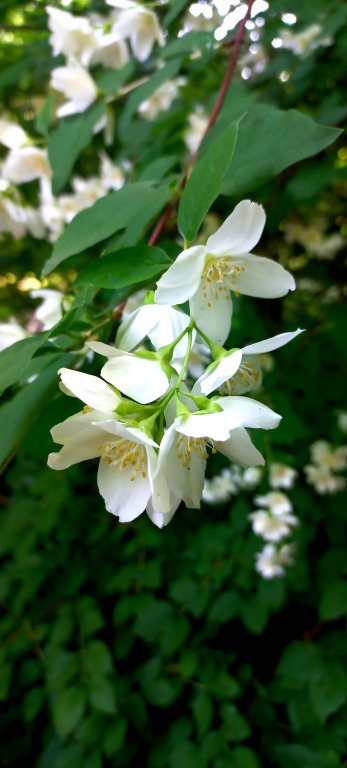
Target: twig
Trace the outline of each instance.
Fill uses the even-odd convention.
[[[235,36],[226,43],[230,49],[230,53],[228,65],[213,109],[200,143],[201,143],[215,123],[221,110],[235,72],[238,57],[240,49],[244,40],[244,32],[246,24],[250,17],[254,0],[248,0],[247,10],[237,29]],[[148,242],[149,247],[155,245],[171,214],[176,203],[171,202],[164,211],[152,232]],[[192,168],[197,161],[199,149],[192,156],[185,174],[178,191],[182,191],[184,188]]]

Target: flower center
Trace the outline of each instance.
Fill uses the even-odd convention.
[[[246,362],[241,364],[237,372],[228,380],[224,382],[220,390],[220,395],[231,395],[235,394],[235,389],[237,385],[240,385],[244,390],[253,389],[259,384],[260,378],[260,371],[254,368],[250,363]]]
[[[213,301],[218,299],[221,292],[227,292],[227,296],[230,300],[228,290],[236,288],[237,280],[241,272],[246,270],[246,263],[238,264],[230,257],[225,257],[215,258],[213,257],[207,260],[202,277],[202,286],[204,298],[208,300],[208,306],[211,307]]]
[[[177,453],[177,457],[182,463],[184,467],[190,469],[191,458],[194,455],[203,460],[207,460],[209,456],[207,451],[207,447],[210,446],[213,454],[217,452],[217,450],[206,437],[198,438],[194,438],[181,434],[180,435],[176,443]]]
[[[120,470],[127,469],[132,469],[132,474],[129,479],[133,481],[139,477],[147,478],[146,463],[146,452],[145,448],[142,444],[122,438],[119,438],[114,441],[100,446],[100,450],[102,450],[101,459],[114,466],[118,466]]]

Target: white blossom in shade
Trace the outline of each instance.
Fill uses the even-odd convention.
[[[220,474],[215,476],[210,479],[205,479],[202,496],[202,500],[206,503],[211,504],[219,504],[227,502],[231,496],[238,493],[238,487],[235,481],[234,472],[230,469],[226,467]]]
[[[139,106],[138,111],[141,116],[148,120],[154,120],[160,112],[168,110],[173,102],[178,96],[180,87],[185,81],[184,79],[180,78],[175,80],[168,80],[160,86],[144,101]]]
[[[25,329],[23,329],[15,318],[11,318],[8,322],[4,322],[0,323],[0,352],[15,343],[25,338],[29,335]]]
[[[143,63],[150,56],[153,47],[156,42],[162,47],[165,42],[165,36],[159,24],[156,14],[151,10],[140,4],[133,2],[129,2],[125,3],[124,0],[107,0],[108,4],[119,9],[119,14],[113,27],[113,32],[118,35],[122,39],[129,39],[132,51],[135,58]]]
[[[209,117],[202,112],[197,112],[190,115],[188,119],[189,125],[184,134],[184,141],[191,155],[194,155],[197,151],[207,128]]]
[[[283,576],[285,572],[285,567],[293,563],[294,548],[292,544],[283,545],[279,548],[272,544],[266,544],[262,551],[256,554],[256,571],[266,579],[271,579],[277,577]]]
[[[144,338],[148,337],[155,349],[171,344],[188,326],[190,322],[190,318],[184,313],[177,310],[169,306],[152,304],[146,304],[136,309],[120,324],[116,338],[116,346],[123,350],[130,351],[134,350],[142,342]],[[187,349],[188,339],[186,334],[178,343],[174,351],[174,358],[184,358]]]
[[[280,515],[274,515],[267,510],[258,510],[250,515],[249,517],[252,523],[252,527],[255,534],[261,537],[267,541],[277,542],[289,535],[291,532],[292,527],[298,526],[298,518],[294,515],[287,513]]]
[[[62,94],[69,100],[58,108],[56,113],[58,117],[63,117],[77,113],[83,113],[94,102],[97,96],[97,88],[91,76],[86,69],[75,60],[71,60],[70,63],[65,66],[54,69],[51,75],[51,87]]]
[[[96,39],[96,47],[93,53],[91,63],[93,65],[100,64],[107,68],[120,69],[124,67],[129,62],[129,52],[126,43],[120,39],[118,35],[112,32],[105,34],[99,29],[95,31]]]
[[[282,43],[282,47],[293,51],[295,54],[304,58],[311,53],[311,51],[320,46],[327,46],[331,45],[333,41],[332,38],[327,36],[318,40],[323,30],[321,26],[317,24],[313,24],[300,32],[294,33],[287,29],[282,31],[281,35]]]
[[[146,404],[157,399],[166,393],[169,387],[169,380],[159,361],[124,351],[103,343],[90,341],[86,345],[95,352],[109,358],[107,363],[102,367],[101,374],[103,378],[118,389],[124,394],[142,404]]]
[[[333,474],[330,468],[322,465],[318,466],[310,465],[306,465],[304,469],[306,476],[307,483],[313,486],[316,491],[320,494],[332,494],[342,490],[346,487],[346,482],[345,478]]]
[[[64,312],[62,310],[64,295],[61,291],[50,289],[37,289],[30,292],[31,297],[35,299],[40,299],[43,301],[35,311],[35,316],[42,326],[42,330],[49,330],[61,320]]]
[[[202,376],[203,372],[205,368],[206,364],[210,362],[210,351],[208,346],[204,343],[196,340],[192,346],[188,362],[187,368],[187,372],[190,378],[195,380]]]
[[[84,66],[88,66],[97,45],[96,35],[88,19],[81,16],[76,17],[66,11],[51,6],[47,6],[48,20],[48,26],[51,32],[49,40],[54,56],[62,53],[69,59],[74,59],[80,62]]]
[[[1,117],[0,122],[0,144],[5,145],[8,149],[15,150],[20,148],[20,147],[28,142],[28,137],[24,130],[17,124],[11,121]]]
[[[48,160],[47,151],[31,146],[27,146],[10,151],[4,162],[2,171],[4,178],[15,184],[19,184],[29,182],[39,178],[47,177],[51,177],[51,171]]]
[[[271,463],[269,466],[269,483],[272,488],[290,488],[293,486],[298,473],[297,474],[297,470],[290,466],[279,463]]]
[[[160,304],[181,304],[190,299],[190,312],[199,329],[213,341],[222,345],[227,337],[230,329],[232,308],[229,291],[262,298],[274,298],[282,296],[295,288],[294,278],[279,264],[269,259],[249,253],[259,240],[265,223],[265,215],[263,207],[246,199],[238,204],[233,212],[215,234],[209,237],[205,246],[200,245],[191,247],[183,251],[159,280],[154,300]]]
[[[340,446],[335,448],[328,442],[324,440],[318,440],[311,445],[310,450],[312,461],[319,466],[331,470],[342,470],[346,468],[347,464],[347,446]]]
[[[272,491],[267,494],[255,497],[255,502],[257,506],[269,508],[274,515],[279,516],[291,513],[293,508],[290,500],[284,493],[277,491]]]
[[[338,426],[341,431],[345,433],[347,433],[347,412],[340,412],[338,415],[337,420]]]
[[[105,190],[118,190],[123,186],[125,182],[125,178],[123,169],[119,166],[114,164],[110,159],[106,153],[102,152],[100,154],[101,163],[100,166],[100,173],[102,185],[103,185]]]
[[[245,488],[249,488],[249,489],[253,488],[260,483],[262,476],[262,470],[258,467],[250,467],[245,469],[243,473],[242,480],[242,487]]]
[[[25,220],[23,216],[22,207],[18,205],[8,198],[3,196],[0,193],[0,232],[9,232],[15,239],[19,239],[24,236],[26,231]]]

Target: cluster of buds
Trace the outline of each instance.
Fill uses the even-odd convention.
[[[60,372],[62,390],[84,402],[83,410],[52,429],[52,438],[63,446],[59,453],[49,454],[49,466],[59,470],[86,459],[99,457],[98,486],[107,509],[124,522],[132,520],[146,510],[153,522],[161,528],[168,523],[182,501],[190,508],[200,508],[208,455],[217,451],[244,468],[261,466],[265,461],[247,433],[248,428],[274,429],[282,417],[259,401],[245,395],[259,386],[260,376],[256,356],[279,348],[301,333],[300,329],[240,348],[223,348],[230,331],[232,308],[230,290],[253,296],[273,298],[284,295],[295,287],[293,277],[279,264],[250,252],[262,233],[266,218],[262,207],[249,201],[242,201],[215,234],[210,237],[205,246],[197,245],[184,250],[159,281],[155,293],[147,295],[144,305],[131,312],[119,326],[115,347],[95,340],[88,343],[90,350],[107,358],[100,377],[62,368]],[[195,382],[190,380],[189,363],[195,347],[203,342],[209,350],[212,361]],[[186,314],[179,306],[188,300],[191,314]]]

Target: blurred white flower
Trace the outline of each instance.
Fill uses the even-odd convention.
[[[16,149],[10,151],[5,159],[2,170],[4,178],[15,184],[19,184],[29,182],[39,178],[47,178],[51,176],[51,170],[49,164],[46,150],[39,149],[33,146],[29,146]]]
[[[271,512],[264,510],[259,510],[248,516],[252,522],[252,527],[255,534],[262,537],[264,540],[269,541],[277,542],[289,535],[291,532],[292,527],[298,524],[298,519],[293,515],[287,514],[280,516],[271,515]]]
[[[94,102],[97,96],[97,88],[92,78],[86,69],[75,60],[71,60],[66,66],[54,69],[51,74],[51,84],[52,88],[64,94],[69,100],[64,104],[58,108],[56,113],[58,117],[62,117],[83,112]]]
[[[61,53],[70,59],[73,58],[80,62],[83,66],[88,66],[97,45],[96,35],[88,19],[81,16],[76,17],[66,11],[51,6],[47,6],[48,20],[48,26],[51,31],[49,42],[52,47],[54,57]]]
[[[306,475],[306,479],[309,484],[313,486],[316,491],[321,494],[332,494],[342,490],[346,487],[346,480],[342,477],[334,475],[328,467],[322,466],[306,465],[304,469]]]
[[[154,120],[160,112],[168,110],[173,102],[177,97],[179,93],[179,89],[186,81],[182,78],[178,78],[175,80],[169,80],[160,86],[144,101],[140,105],[138,109],[139,114],[147,120]]]
[[[339,427],[342,432],[347,433],[347,412],[340,412],[337,418],[337,422]]]
[[[328,442],[324,440],[318,440],[313,443],[310,448],[311,456],[311,460],[318,466],[332,470],[344,470],[347,466],[347,446],[342,446],[335,448]]]
[[[118,34],[111,32],[107,34],[104,34],[103,30],[99,29],[96,32],[96,48],[92,56],[91,64],[102,64],[104,67],[116,69],[120,69],[128,63],[129,59],[129,53],[128,48],[125,42],[119,38]]]
[[[243,488],[249,489],[253,488],[258,485],[261,480],[262,476],[262,470],[258,467],[249,467],[244,470],[241,483]]]
[[[4,145],[9,149],[15,150],[20,148],[20,147],[28,142],[28,137],[24,130],[17,124],[11,121],[1,117],[0,122],[0,144]]]
[[[106,191],[111,189],[115,190],[119,189],[124,185],[125,179],[124,173],[123,169],[119,166],[114,164],[110,159],[106,153],[102,152],[100,154],[101,163],[100,167],[101,181]]]
[[[238,493],[238,487],[235,481],[234,473],[232,469],[226,468],[220,474],[215,476],[210,479],[205,479],[202,495],[202,498],[205,503],[212,504],[220,504],[229,500],[231,496]]]
[[[30,335],[27,331],[20,326],[18,322],[15,318],[12,318],[7,322],[0,323],[0,351],[2,351],[13,344],[20,340],[25,338]]]
[[[284,545],[278,548],[273,544],[267,544],[262,551],[256,554],[256,570],[266,579],[270,579],[284,575],[286,566],[292,564],[293,560],[294,548],[291,544]]]
[[[184,140],[190,154],[194,155],[197,151],[207,128],[209,117],[201,111],[191,114],[188,119],[189,125],[184,134]]]
[[[272,488],[291,488],[293,485],[297,476],[297,470],[287,465],[279,463],[271,463],[269,466],[269,483]]]
[[[156,42],[163,47],[165,40],[165,36],[160,26],[156,15],[153,11],[138,3],[125,0],[107,0],[107,4],[120,10],[113,28],[113,32],[117,34],[122,39],[129,39],[133,54],[140,62],[144,62],[150,56],[153,46]]]
[[[318,39],[323,31],[321,26],[317,24],[313,24],[300,32],[295,33],[287,29],[283,30],[281,33],[282,47],[293,51],[295,54],[304,58],[313,50],[320,46],[327,46],[331,45],[333,41],[331,37],[326,37]]]
[[[272,513],[280,516],[292,512],[292,504],[290,500],[284,493],[276,491],[271,491],[264,495],[259,496],[255,497],[255,502],[257,506],[265,507],[269,508]]]
[[[41,299],[42,301],[39,307],[35,310],[34,314],[36,318],[40,323],[42,327],[42,330],[49,330],[61,320],[62,316],[62,309],[64,294],[58,290],[48,289],[37,289],[30,292],[31,297],[35,299]]]

